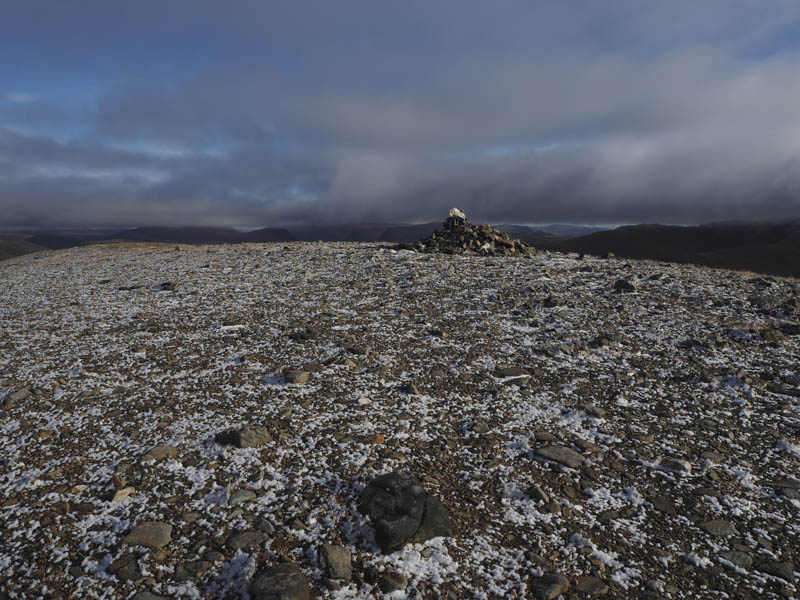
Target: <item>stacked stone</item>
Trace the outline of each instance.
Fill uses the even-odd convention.
[[[533,249],[517,239],[512,238],[508,233],[502,232],[487,225],[476,225],[469,223],[462,212],[455,209],[450,211],[450,215],[444,223],[442,229],[408,247],[414,251],[425,253],[464,254],[473,254],[489,256],[518,256],[526,254]]]

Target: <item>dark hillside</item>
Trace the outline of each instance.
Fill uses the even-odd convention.
[[[0,260],[4,260],[15,257],[47,249],[43,246],[38,245],[26,240],[24,236],[13,234],[0,234]]]
[[[640,225],[628,226],[571,239],[539,243],[538,248],[596,255],[603,255],[610,252],[620,257],[657,260],[717,267],[749,270],[777,275],[800,276],[800,221],[795,220],[781,223],[726,223],[691,226]]]

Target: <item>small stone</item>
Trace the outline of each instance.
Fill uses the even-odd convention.
[[[482,418],[478,418],[474,420],[471,428],[472,432],[480,434],[487,433],[491,430],[491,428],[486,420]]]
[[[672,458],[668,458],[661,461],[660,466],[662,469],[673,472],[691,474],[692,472],[692,464],[685,460]]]
[[[293,370],[289,370],[284,372],[284,376],[286,383],[293,384],[300,384],[307,383],[310,379],[311,376],[309,372],[305,371]]]
[[[734,525],[727,521],[718,519],[701,523],[700,526],[706,533],[718,537],[727,537],[737,535],[738,532]]]
[[[266,428],[259,426],[252,426],[248,425],[241,428],[228,430],[218,433],[215,437],[215,442],[225,445],[231,445],[240,448],[250,448],[262,446],[273,441],[272,436]]]
[[[160,445],[153,448],[140,458],[140,462],[160,461],[169,458],[173,458],[179,454],[179,449],[176,447],[168,445]]]
[[[339,545],[326,544],[321,547],[319,555],[320,559],[320,564],[328,578],[339,580],[349,580],[352,574],[351,554],[349,550]]]
[[[615,282],[614,287],[616,293],[629,293],[635,291],[635,287],[629,282],[623,279],[620,279]]]
[[[125,487],[115,492],[111,502],[118,502],[123,500],[135,494],[135,488],[131,487]]]
[[[794,581],[794,566],[792,562],[786,561],[765,560],[757,563],[756,568],[759,571],[773,576],[778,577],[790,582]]]
[[[502,383],[505,386],[517,386],[521,388],[527,386],[530,380],[530,376],[523,376],[519,377],[513,377],[504,379]]]
[[[132,600],[169,600],[169,598],[164,596],[158,595],[148,591],[142,591],[133,596]]]
[[[492,374],[498,378],[521,377],[530,377],[531,373],[526,369],[520,367],[512,366],[507,366],[505,367],[499,367],[495,368]]]
[[[753,560],[750,553],[742,551],[733,550],[720,553],[720,557],[736,566],[744,569],[748,569],[752,566]]]
[[[564,593],[569,589],[569,582],[566,577],[558,574],[554,574],[550,573],[534,579],[531,584],[531,591],[535,599],[540,600],[553,600]]]
[[[550,502],[550,499],[548,495],[540,486],[536,484],[532,484],[528,489],[526,493],[532,499],[537,502],[546,504]]]
[[[28,398],[33,394],[29,388],[23,388],[19,390],[8,396],[8,400],[11,400],[12,405]]]
[[[580,468],[584,463],[584,457],[579,453],[565,446],[547,446],[536,450],[536,454],[542,457],[553,461],[574,469]]]
[[[395,572],[386,572],[381,574],[378,580],[378,585],[381,591],[388,594],[397,591],[404,591],[408,585],[407,578],[402,574]]]
[[[709,461],[714,464],[718,464],[722,463],[724,459],[723,455],[717,452],[707,451],[703,451],[700,455],[700,457],[705,459]]]
[[[271,522],[266,519],[262,517],[254,517],[251,523],[254,529],[269,534],[274,534],[275,529]]]
[[[606,415],[606,411],[599,407],[592,405],[588,405],[584,407],[584,411],[588,415],[595,418],[601,419],[605,419]]]
[[[310,588],[308,579],[301,571],[298,566],[292,563],[284,563],[269,568],[254,578],[248,587],[248,594],[252,600],[310,600]]]
[[[776,481],[771,484],[774,488],[792,489],[800,491],[800,481],[790,478],[786,477],[782,477]]]
[[[138,563],[136,555],[132,553],[128,553],[123,555],[114,561],[108,566],[107,571],[121,580],[126,580],[137,581],[142,575]]]
[[[574,588],[583,593],[593,596],[605,596],[609,591],[609,586],[600,579],[593,576],[583,576],[578,578]]]
[[[244,531],[231,534],[226,540],[225,545],[232,550],[240,550],[251,551],[257,549],[269,539],[269,535],[265,533],[257,531]]]
[[[249,490],[240,489],[232,493],[229,498],[229,506],[235,506],[242,503],[251,502],[256,499],[256,495],[253,491]]]
[[[653,497],[648,497],[648,501],[650,501],[658,511],[669,515],[673,515],[676,513],[674,505],[672,499],[666,496],[651,496]]]
[[[533,433],[536,441],[548,443],[557,443],[561,441],[559,438],[550,432],[545,430],[535,430]]]
[[[174,576],[177,581],[185,581],[200,578],[212,565],[212,561],[201,560],[199,561],[187,561],[176,566]]]
[[[171,541],[172,525],[166,523],[153,521],[139,523],[123,540],[123,544],[133,545],[137,545],[155,549],[164,547]]]

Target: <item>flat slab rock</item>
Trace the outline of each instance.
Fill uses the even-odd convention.
[[[358,510],[372,519],[375,529],[376,542],[383,552],[391,552],[399,549],[407,543],[418,543],[439,536],[452,536],[453,532],[448,511],[441,502],[425,490],[418,479],[411,474],[394,472],[377,477],[363,490],[358,500]]]
[[[746,552],[733,550],[734,551],[727,551],[720,553],[720,557],[738,567],[745,569],[749,569],[753,563],[753,559],[750,553]]]
[[[610,589],[608,585],[598,578],[593,576],[584,576],[577,579],[575,586],[576,590],[585,594],[598,597],[607,595]]]
[[[155,549],[164,547],[171,542],[172,525],[163,522],[147,521],[139,524],[124,538],[123,543],[130,545],[137,545]]]
[[[237,550],[252,551],[257,549],[268,540],[270,536],[266,533],[257,531],[242,531],[230,535],[226,540],[225,545],[232,550]]]
[[[311,376],[309,372],[305,371],[293,370],[288,370],[284,372],[284,378],[287,383],[294,384],[298,384],[307,383],[310,379]]]
[[[310,590],[309,581],[296,564],[285,563],[270,568],[255,577],[248,587],[248,593],[251,600],[310,600]]]
[[[777,577],[778,577],[790,582],[794,581],[794,564],[789,561],[782,561],[766,560],[760,562],[756,565],[756,569],[761,572]]]
[[[158,445],[147,452],[140,458],[140,462],[162,461],[169,458],[173,458],[179,454],[179,449],[176,447],[168,445]]]
[[[738,531],[732,523],[724,520],[710,520],[712,521],[707,521],[700,524],[701,529],[702,529],[709,534],[718,537],[727,537],[737,535]]]
[[[265,427],[248,425],[237,429],[230,429],[216,434],[215,441],[220,444],[227,445],[231,445],[238,448],[252,448],[262,446],[268,443],[272,442],[272,436]]]
[[[574,469],[577,469],[583,466],[585,458],[580,453],[565,446],[548,446],[536,449],[536,454],[541,457],[545,458]]]

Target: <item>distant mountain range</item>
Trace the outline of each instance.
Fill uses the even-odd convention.
[[[610,252],[619,257],[697,264],[711,267],[741,269],[768,274],[800,277],[800,219],[776,223],[717,223],[695,226],[638,225],[621,227],[571,239],[557,239],[540,243],[539,248],[564,252],[578,252],[594,255],[604,255]]]
[[[621,258],[648,259],[746,270],[775,275],[800,276],[800,219],[776,223],[715,223],[696,226],[635,225],[606,230],[599,228],[560,224],[535,227],[509,224],[494,226],[539,249],[597,255],[612,253]],[[438,221],[421,224],[387,224],[383,223],[260,229],[244,232],[225,227],[143,227],[119,231],[95,231],[17,232],[0,234],[0,260],[46,249],[59,249],[101,242],[120,241],[191,244],[252,243],[303,241],[330,241],[411,243],[428,236],[442,226]]]
[[[117,232],[108,237],[115,239],[143,242],[160,243],[201,244],[225,244],[248,243],[284,242],[296,241],[296,237],[287,230],[278,228],[264,228],[246,232],[242,232],[233,228],[221,227],[140,227],[135,229]]]

